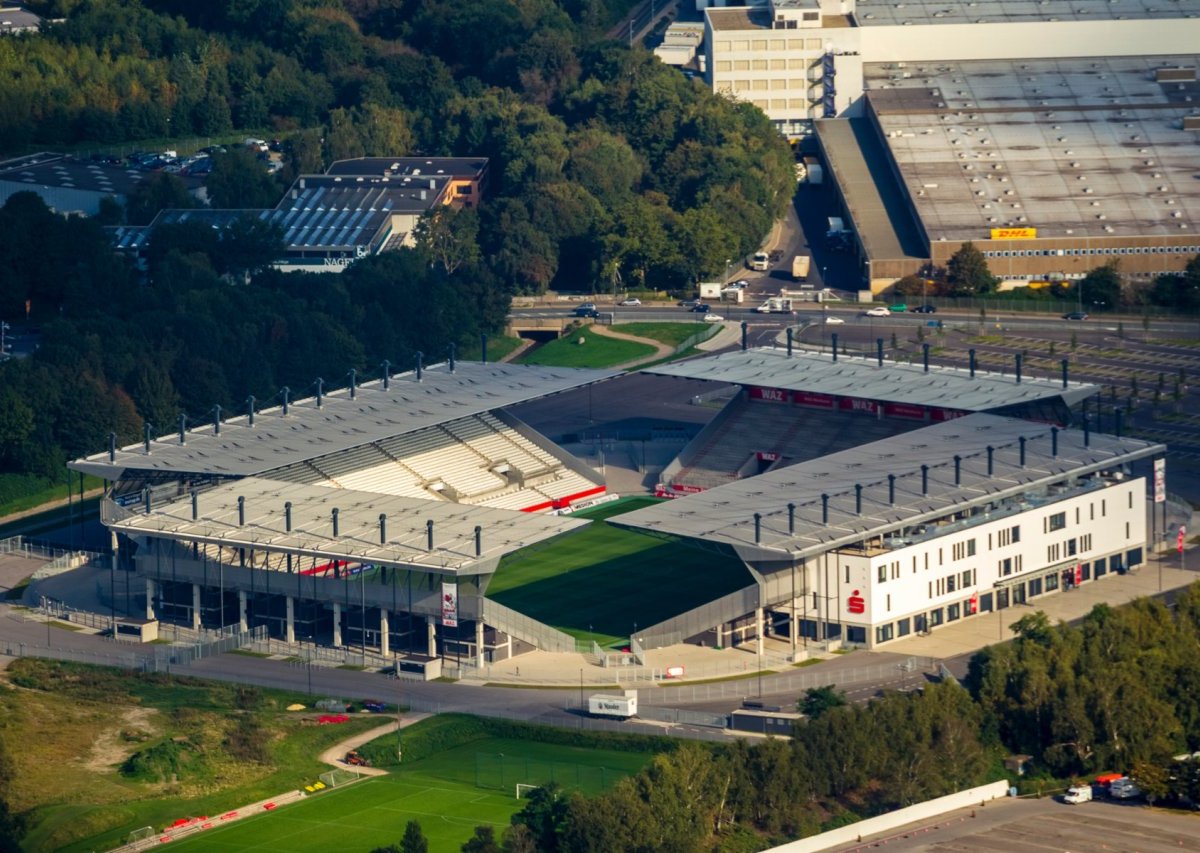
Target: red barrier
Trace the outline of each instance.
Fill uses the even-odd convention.
[[[268,811],[276,809],[276,803],[272,802],[264,804],[263,808]]]

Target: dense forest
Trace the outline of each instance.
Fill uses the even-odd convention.
[[[294,175],[322,170],[334,159],[366,155],[484,155],[490,158],[492,190],[479,209],[446,214],[422,224],[417,247],[360,262],[342,277],[274,273],[267,263],[279,246],[249,225],[221,240],[188,226],[157,232],[145,272],[112,255],[100,223],[148,221],[159,208],[191,203],[169,175],[158,176],[120,210],[108,205],[96,222],[54,218],[32,197],[14,196],[0,213],[8,237],[0,247],[0,320],[27,320],[43,337],[34,357],[0,363],[0,472],[60,478],[65,459],[102,448],[111,429],[124,441],[140,438],[143,421],[165,434],[183,413],[192,425],[209,421],[214,406],[241,413],[249,396],[268,406],[284,384],[300,395],[319,375],[333,386],[352,369],[373,377],[384,360],[409,365],[415,350],[439,354],[501,328],[512,295],[555,288],[588,292],[631,288],[682,289],[754,248],[789,201],[793,183],[791,151],[759,111],[710,93],[643,51],[604,39],[602,30],[625,10],[621,0],[442,3],[431,0],[219,0],[43,0],[31,8],[59,21],[37,35],[0,40],[0,106],[0,152],[62,146],[89,149],[143,140],[260,134],[283,139],[286,167],[271,179],[237,151],[216,159],[209,189],[225,207],[272,205]]]
[[[1172,758],[1200,747],[1200,583],[1182,591],[1173,610],[1154,600],[1140,600],[1119,609],[1099,605],[1076,627],[1049,624],[1043,612],[1026,615],[1013,624],[1014,642],[985,649],[973,659],[967,683],[937,682],[916,693],[887,693],[864,704],[849,704],[831,688],[814,689],[799,705],[810,716],[796,725],[793,738],[715,746],[685,742],[661,754],[640,774],[619,782],[608,794],[587,798],[552,786],[539,790],[502,834],[482,826],[463,851],[518,853],[606,853],[632,851],[684,853],[754,851],[1000,778],[1017,779],[1002,763],[1011,754],[1032,756],[1022,784],[1028,793],[1059,791],[1067,781],[1109,771],[1128,772],[1152,801],[1200,802],[1200,762]],[[408,851],[419,828],[410,826],[399,846],[375,852]]]

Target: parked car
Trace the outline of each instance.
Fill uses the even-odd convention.
[[[1126,777],[1123,777],[1112,782],[1109,787],[1109,796],[1115,799],[1130,799],[1140,797],[1142,793],[1141,789],[1136,785],[1135,781]]]
[[[863,312],[865,316],[878,317],[885,317],[890,315],[891,313],[887,307],[883,306],[875,306]]]
[[[690,310],[703,303],[698,299],[685,299],[678,302],[678,306],[686,308]]]
[[[713,313],[709,312],[704,314],[704,322],[711,323],[716,323],[723,322],[725,318],[723,316]]]
[[[634,297],[630,297],[623,300],[619,305],[626,307],[636,307],[642,305],[640,299]]]
[[[1084,312],[1075,311],[1077,312],[1070,312],[1063,315],[1061,319],[1073,321],[1082,321],[1088,319],[1088,314]]]
[[[749,285],[749,281],[744,279],[740,279],[731,283],[728,287],[739,289],[746,289]]]
[[[689,310],[696,313],[707,313],[711,310],[711,306],[707,304],[703,303],[699,303],[695,305]]]
[[[933,314],[937,312],[936,306],[930,305],[923,305],[912,308],[912,313],[927,314]]]

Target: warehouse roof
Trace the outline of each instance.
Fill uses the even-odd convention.
[[[760,348],[732,352],[645,368],[643,372],[666,376],[775,388],[966,411],[984,411],[1061,397],[1068,405],[1098,393],[1098,386],[1071,381],[1065,389],[1060,381],[1024,376],[1019,384],[1014,377],[976,370],[974,378],[966,369],[931,365],[927,374],[922,366],[885,361],[881,368],[876,359],[840,355],[836,362],[827,354],[799,350],[789,357],[785,350]]]
[[[0,162],[0,181],[37,187],[51,187],[95,192],[116,196],[128,196],[142,183],[152,178],[156,173],[78,159],[58,153],[44,152]],[[199,178],[176,175],[190,190],[203,186],[203,181]]]
[[[182,444],[177,432],[152,440],[148,453],[143,443],[119,449],[113,454],[99,453],[69,463],[74,470],[117,481],[126,470],[236,476],[248,476],[453,420],[539,398],[620,375],[615,371],[458,362],[452,373],[446,363],[426,367],[419,382],[412,372],[392,376],[385,391],[382,380],[363,383],[354,389],[341,388],[289,403],[286,416],[281,405],[255,413],[252,425],[247,414],[220,422],[219,434],[213,424],[188,430]],[[314,390],[315,384],[302,392]]]
[[[955,3],[944,0],[856,0],[855,17],[860,26],[880,26],[1016,22],[1083,21],[1195,17],[1200,13],[1200,3],[1196,0],[1176,0],[1170,3],[1159,0],[974,0],[968,3]]]
[[[476,178],[487,170],[488,159],[483,157],[364,157],[335,161],[326,172],[330,175],[373,175],[395,177],[441,176],[456,178]]]
[[[732,546],[745,560],[781,561],[813,556],[835,548],[945,517],[951,513],[1016,496],[1032,507],[1045,500],[1037,491],[1068,478],[1113,471],[1132,461],[1165,453],[1165,445],[1074,430],[1052,432],[1050,426],[984,414],[975,414],[753,477],[609,519],[618,526]],[[761,534],[756,544],[754,513],[761,513]],[[988,475],[987,448],[993,447],[993,475]],[[895,476],[895,500],[889,500],[889,474]],[[788,503],[795,505],[793,528],[789,532]],[[823,494],[829,497],[828,523],[823,519]],[[926,489],[922,490],[922,466],[928,466]],[[858,512],[856,486],[861,486],[862,512]],[[1021,438],[1025,438],[1025,463],[1021,463]],[[961,459],[957,484],[955,456]]]
[[[1196,116],[1200,90],[1195,74],[1200,55],[1178,56],[930,63],[870,64],[864,69],[869,102],[930,241],[987,239],[992,228],[1035,227],[1039,238],[1122,235],[1190,237],[1200,228],[1200,184],[1195,179],[1196,129],[1185,129],[1185,118]]]
[[[350,559],[378,565],[404,566],[453,573],[537,543],[588,523],[582,520],[542,513],[529,513],[348,490],[332,491],[324,487],[248,478],[201,493],[196,498],[197,514],[193,520],[191,499],[187,497],[145,513],[138,505],[129,510],[116,509],[119,518],[110,524],[113,529],[132,534],[152,534],[159,538],[329,559]],[[239,498],[244,498],[245,523],[239,523]],[[429,548],[427,523],[433,521],[433,549]],[[291,530],[285,517],[284,503],[291,503]],[[380,515],[385,516],[385,541],[381,543]],[[333,535],[333,510],[337,509],[338,536]],[[477,555],[475,541],[475,527],[481,528]]]

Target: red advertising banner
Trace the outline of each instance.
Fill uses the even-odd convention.
[[[936,422],[941,421],[949,421],[966,415],[967,413],[962,411],[949,409],[937,408],[931,408],[930,411],[932,416],[932,420]]]
[[[782,389],[756,386],[749,387],[749,395],[750,399],[776,403],[788,403],[788,392]]]
[[[690,494],[700,493],[706,490],[702,487],[684,484],[672,484],[671,488],[676,492]]]
[[[832,396],[802,391],[794,391],[792,394],[792,402],[796,405],[818,408],[831,409],[835,408],[835,400]]]
[[[775,462],[780,458],[779,454],[775,452],[768,452],[758,451],[755,458],[761,461]]]
[[[909,419],[924,420],[925,416],[925,408],[921,406],[901,403],[888,403],[884,404],[885,416]]]
[[[879,404],[874,401],[857,398],[847,397],[843,397],[840,401],[840,409],[844,410],[855,411],[871,414],[877,414],[879,410]]]

